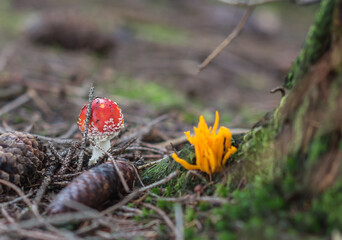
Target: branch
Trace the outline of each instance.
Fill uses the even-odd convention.
[[[232,41],[234,39],[238,36],[241,31],[247,20],[251,14],[254,8],[253,6],[248,6],[242,18],[239,22],[238,24],[223,42],[213,50],[211,54],[201,63],[199,67],[199,71],[203,70],[217,55],[223,51],[223,49],[227,47]]]

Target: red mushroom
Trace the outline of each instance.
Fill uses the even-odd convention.
[[[103,98],[95,98],[92,103],[92,108],[88,131],[88,137],[95,142],[97,146],[102,148],[100,149],[95,146],[93,148],[92,156],[89,162],[89,166],[95,164],[98,160],[104,153],[102,150],[107,151],[110,147],[110,140],[116,136],[124,126],[123,113],[122,115],[121,110],[116,103],[109,99]],[[86,115],[88,104],[86,104],[82,109],[78,121],[78,126],[82,133],[85,131],[85,125]]]

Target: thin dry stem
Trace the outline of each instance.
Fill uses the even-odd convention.
[[[15,219],[11,217],[5,207],[1,207],[1,212],[2,216],[4,216],[6,220],[10,223],[15,223]]]
[[[152,166],[162,161],[163,160],[165,160],[163,159],[165,158],[161,159],[151,162],[147,163],[143,165],[137,167],[137,169],[141,170]]]
[[[161,209],[151,204],[147,203],[143,203],[142,205],[153,210],[160,215],[165,222],[168,227],[170,228],[173,233],[174,236],[178,236],[177,235],[176,231],[177,232],[175,224],[172,221],[165,212]],[[175,238],[178,240],[179,240],[179,238]]]
[[[168,118],[168,114],[164,114],[153,120],[149,122],[149,123],[130,134],[127,134],[127,135],[120,138],[118,142],[118,144],[120,144],[130,140],[131,139],[136,138],[138,139],[145,135],[149,132],[150,132],[151,128],[156,124]]]
[[[41,98],[35,89],[28,89],[27,92],[27,94],[34,102],[44,113],[48,115],[52,114],[52,110],[51,109],[48,105],[45,100]]]
[[[81,150],[79,155],[77,167],[77,171],[79,171],[82,169],[84,158],[84,154],[88,137],[88,131],[90,119],[91,118],[92,104],[94,97],[94,88],[93,84],[92,84],[89,91],[89,96],[87,110],[85,124],[85,129],[83,135],[81,146]]]
[[[237,25],[233,30],[221,44],[217,46],[209,56],[201,63],[199,67],[199,71],[203,70],[217,55],[223,51],[223,49],[227,47],[239,34],[243,28],[247,20],[251,14],[254,8],[253,6],[248,6],[242,18]]]
[[[53,175],[57,167],[57,160],[56,162],[55,157],[56,156],[60,157],[57,151],[54,147],[50,141],[50,149],[47,150],[47,154],[49,154],[49,156],[51,163],[46,172],[45,171],[45,176],[41,185],[40,186],[39,190],[37,192],[35,199],[35,203],[38,204],[39,204],[45,193],[47,188],[51,183],[52,179],[52,175]],[[55,154],[55,156],[53,155],[51,154],[50,150],[51,148]]]
[[[3,106],[0,110],[0,116],[13,110],[19,107],[24,104],[30,100],[30,98],[27,93],[24,93],[24,94],[18,97],[12,101]]]
[[[35,217],[35,221],[40,222],[51,231],[52,231],[59,235],[62,235],[58,237],[62,237],[65,234],[61,234],[59,230],[54,227],[51,225],[45,222],[43,218],[40,214],[38,210],[37,205],[32,203],[26,196],[21,189],[14,184],[9,182],[2,179],[0,179],[0,184],[2,184],[14,190],[19,196],[23,198],[23,200],[25,203],[29,208],[31,210]]]
[[[181,204],[177,203],[175,204],[174,205],[175,216],[176,228],[176,237],[175,235],[176,240],[184,240],[184,216]]]
[[[27,197],[31,197],[34,193],[35,192],[30,192],[22,197],[21,196],[14,199],[10,201],[2,203],[0,203],[0,207],[5,207],[5,206],[13,204],[23,200],[24,197],[29,198]]]
[[[65,173],[69,166],[71,161],[72,155],[74,152],[74,148],[73,146],[69,148],[67,153],[63,161],[62,160],[62,165],[59,171],[58,170],[58,174],[60,174],[61,175]]]
[[[108,208],[101,212],[101,215],[104,215],[110,213],[123,206],[129,202],[134,198],[139,195],[139,194],[149,190],[150,189],[156,187],[165,183],[177,176],[179,171],[174,171],[163,179],[147,186],[141,188],[134,191],[128,195],[122,200],[118,203]]]
[[[228,199],[218,197],[204,196],[191,195],[187,195],[180,197],[177,198],[173,197],[160,197],[160,196],[156,194],[150,193],[151,196],[155,197],[159,200],[171,202],[176,202],[186,204],[192,204],[198,202],[209,202],[209,203],[221,205],[222,204],[230,203]]]

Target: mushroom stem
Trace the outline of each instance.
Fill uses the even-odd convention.
[[[90,166],[96,164],[97,162],[101,157],[104,153],[104,151],[105,151],[109,150],[111,146],[109,138],[108,140],[96,141],[95,140],[96,146],[93,146],[92,155],[91,159],[89,161],[88,166]]]

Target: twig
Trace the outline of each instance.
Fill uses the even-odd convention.
[[[67,239],[60,236],[56,236],[56,234],[50,232],[39,230],[30,230],[22,229],[23,228],[19,229],[14,233],[17,235],[31,239],[44,240],[58,240]]]
[[[176,228],[176,234],[175,239],[178,240],[183,240],[184,238],[184,216],[181,204],[177,203],[175,204],[174,205],[175,216]]]
[[[54,142],[61,145],[67,145],[76,144],[80,143],[72,139],[53,138],[48,137],[35,134],[29,133],[30,134],[35,137],[41,140],[41,141],[50,142],[48,141]]]
[[[174,145],[178,145],[187,141],[187,139],[186,135],[181,135],[183,136],[180,136],[176,138],[167,140],[163,142],[155,144],[157,145],[155,146],[162,147],[166,147],[170,146],[171,142]]]
[[[100,227],[100,223],[98,221],[94,221],[92,222],[88,225],[84,227],[80,228],[74,232],[78,235],[85,234],[87,234],[88,232],[92,232],[96,229]]]
[[[54,234],[41,231],[42,230],[36,230],[32,231],[19,228],[16,232],[15,234],[22,236],[23,236],[36,239],[49,240],[57,240],[62,239],[59,237],[54,235]],[[6,219],[9,223],[14,224],[16,223],[14,218],[13,218],[8,214],[7,210],[3,207],[1,207],[1,212],[2,214]]]
[[[160,147],[159,148],[156,144],[144,142],[141,142],[141,146],[146,146],[144,147],[152,148],[158,150],[162,153],[162,152],[166,152],[168,151],[164,149],[166,148]]]
[[[52,112],[51,108],[47,105],[46,101],[41,98],[38,94],[36,90],[32,89],[28,89],[27,92],[27,94],[41,110],[46,114],[51,114]]]
[[[31,228],[44,226],[46,224],[52,224],[56,225],[60,224],[64,224],[71,221],[94,219],[99,218],[99,214],[95,213],[93,212],[95,211],[91,211],[87,212],[81,212],[65,213],[51,216],[43,218],[43,221],[41,222],[34,218],[34,219],[25,220],[20,222],[15,222],[17,223],[7,225],[6,228],[0,230],[1,235],[5,232],[11,232],[15,231],[19,228]]]
[[[50,158],[50,162],[51,162],[49,167],[45,173],[45,176],[41,185],[36,195],[35,200],[34,200],[36,204],[39,204],[47,188],[50,184],[52,180],[52,176],[54,173],[57,167],[57,162],[59,162],[55,160],[55,156],[52,155],[49,148],[48,150],[47,148],[47,155],[48,153]],[[59,157],[59,154],[58,154],[56,149],[53,146],[51,142],[50,141],[50,146],[51,150],[53,149],[56,153],[55,155]],[[52,145],[52,149],[51,147]]]
[[[140,153],[139,156],[140,158],[147,159],[158,159],[158,160],[164,157],[166,155],[162,154],[164,155],[158,154],[144,154]],[[132,158],[136,157],[136,154],[134,153],[127,153],[125,154],[121,154],[120,157]]]
[[[88,131],[90,119],[91,118],[92,104],[94,97],[94,87],[92,84],[89,91],[89,96],[87,110],[85,124],[85,129],[83,135],[81,146],[81,150],[79,155],[77,167],[77,171],[80,171],[82,167],[84,158],[84,154],[88,137]]]
[[[20,85],[14,84],[16,85],[11,85],[5,88],[0,89],[0,98],[1,100],[5,100],[11,98],[13,98],[13,96],[17,96],[24,93],[25,91],[24,87]],[[0,58],[1,59],[1,56]],[[1,63],[0,64],[1,66]],[[0,61],[1,62],[1,60]]]
[[[28,198],[28,197],[32,196],[34,192],[31,192],[27,194],[22,197],[21,196],[10,201],[2,203],[0,203],[0,207],[4,207],[8,205],[10,205],[17,202],[22,201],[24,197]]]
[[[204,182],[205,182],[209,181],[198,172],[199,171],[193,170],[189,170],[186,175],[186,179],[187,178],[191,175],[189,174],[192,174],[196,176]]]
[[[60,182],[53,182],[52,185],[64,187],[68,185],[70,182],[68,181],[62,181]]]
[[[133,132],[132,134],[128,134],[128,136],[122,136],[118,142],[118,144],[120,144],[129,140],[133,138],[138,138],[145,135],[146,134],[150,131],[151,127],[160,122],[168,118],[168,114],[164,114],[153,120],[147,124],[143,127],[139,129],[138,130]]]
[[[72,124],[72,125],[67,132],[60,136],[58,137],[60,138],[64,138],[62,139],[66,138],[70,138],[73,134],[78,128],[76,124]]]
[[[30,100],[30,98],[27,93],[25,93],[23,94],[17,98],[3,106],[0,110],[0,116],[11,111],[20,106],[24,104]]]
[[[23,130],[23,132],[27,132],[31,131],[34,125],[37,121],[41,119],[41,114],[37,113],[34,113],[31,118],[29,123]]]
[[[142,212],[143,211],[137,208],[134,208],[126,206],[123,206],[119,209],[121,210],[131,212],[137,214],[141,214]]]
[[[165,222],[169,227],[173,233],[174,236],[177,236],[176,226],[175,225],[165,212],[161,209],[151,204],[147,203],[143,203],[142,205],[153,210],[160,215]],[[181,240],[180,239],[176,237],[177,240]]]
[[[63,160],[62,156],[58,153],[57,149],[56,149],[51,141],[48,142],[49,146],[49,149],[54,156],[56,157],[58,162],[62,163],[63,161]]]
[[[208,57],[201,63],[199,67],[199,71],[203,70],[218,54],[232,42],[232,40],[236,38],[239,34],[243,28],[247,20],[251,14],[254,8],[253,6],[248,6],[242,18],[239,22],[238,24],[222,43],[216,47]]]
[[[56,179],[61,179],[59,180],[63,179],[72,178],[77,176],[81,174],[81,172],[77,172],[75,173],[66,174],[62,174],[54,175],[53,178]]]
[[[150,230],[148,231],[138,231],[122,232],[118,232],[110,233],[102,231],[98,231],[96,232],[99,237],[105,239],[141,239],[139,238],[146,239],[154,239],[158,236],[157,232]]]
[[[270,90],[270,94],[271,92],[272,94],[278,92],[278,91],[281,92],[282,97],[284,97],[286,94],[286,92],[284,88],[285,87],[279,86],[277,87],[276,87]]]
[[[156,148],[152,148],[139,146],[130,146],[132,147],[128,147],[127,150],[134,150],[149,151],[161,154],[165,154],[165,152],[167,151]]]
[[[150,193],[150,195],[156,197],[158,200],[172,202],[177,202],[187,204],[198,202],[208,202],[214,204],[222,204],[229,203],[229,200],[222,198],[217,197],[205,196],[190,195],[186,195],[178,198],[168,197],[160,197],[160,196],[156,194]]]
[[[175,177],[178,173],[178,171],[174,171],[163,179],[147,186],[145,187],[143,187],[134,191],[128,195],[122,200],[118,203],[108,208],[101,212],[101,215],[106,215],[104,214],[110,213],[119,208],[123,206],[133,199],[135,197],[141,193],[142,193],[150,189],[163,184],[169,181]]]
[[[15,129],[8,125],[7,121],[3,120],[2,123],[3,124],[3,128],[1,128],[1,131],[2,133],[6,132],[10,132],[15,131]]]
[[[135,166],[134,171],[135,169],[135,173],[140,183],[144,188],[145,186],[138,172],[138,170]]]
[[[111,147],[107,152],[109,152],[113,155],[118,155],[122,153],[133,143],[138,139],[136,138],[132,138],[134,139],[129,140],[125,145],[119,148],[115,149],[113,149],[115,144],[115,142]],[[103,154],[98,161],[100,164],[105,156],[105,154]]]
[[[15,223],[15,221],[13,217],[11,217],[5,207],[1,207],[1,213],[9,223]]]
[[[58,170],[58,174],[62,175],[62,174],[66,173],[65,172],[68,168],[70,164],[73,152],[74,152],[74,147],[72,147],[74,146],[70,147],[67,153],[67,154],[62,162],[62,165],[59,171]]]
[[[56,233],[59,233],[59,230],[44,221],[38,210],[37,205],[32,203],[31,202],[22,191],[21,189],[12,183],[4,180],[2,179],[0,179],[0,184],[2,184],[14,190],[19,196],[23,198],[23,200],[25,203],[27,205],[34,215],[36,219],[35,220],[35,221],[42,222],[42,224],[50,230]],[[61,237],[60,235],[59,237]]]
[[[14,184],[5,180],[1,179],[0,180],[0,184],[2,184],[14,190],[22,199],[28,207],[29,207],[36,217],[40,216],[39,215],[39,213],[36,207],[34,206],[33,205],[26,195],[25,195],[21,189]]]
[[[137,169],[141,170],[147,168],[156,164],[164,160],[166,158],[164,158],[151,162],[145,164],[140,166],[137,166]]]

